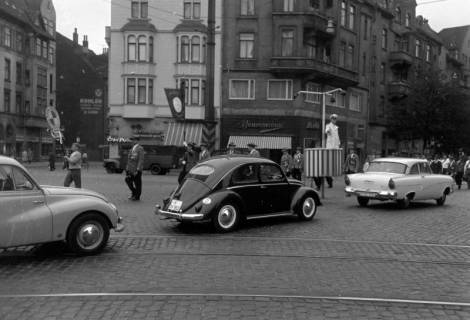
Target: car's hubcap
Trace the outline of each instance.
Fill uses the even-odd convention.
[[[312,198],[309,197],[304,200],[302,210],[305,217],[311,217],[315,211],[315,203],[313,198]]]
[[[84,249],[90,250],[95,248],[99,246],[104,236],[104,232],[102,227],[98,224],[92,223],[87,223],[82,226],[79,231],[77,235],[78,242],[80,246]]]
[[[227,229],[231,227],[235,224],[236,218],[236,210],[233,206],[229,205],[225,205],[220,209],[218,217],[219,225],[224,228]]]

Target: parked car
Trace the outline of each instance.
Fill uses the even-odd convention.
[[[380,158],[372,160],[364,173],[346,175],[345,180],[346,185],[345,190],[347,196],[357,196],[357,200],[360,206],[367,206],[370,200],[379,200],[383,201],[390,200],[396,201],[400,208],[405,208],[409,206],[410,201],[417,200],[428,200],[432,199],[436,201],[437,205],[444,205],[447,196],[453,192],[453,180],[449,175],[433,174],[428,162],[424,159],[402,158]]]
[[[183,148],[179,148],[174,146],[155,146],[143,145],[145,154],[143,170],[150,170],[151,173],[155,175],[162,175],[167,173],[170,169],[175,168],[179,165],[179,157],[184,153]],[[105,159],[103,165],[108,173],[122,173],[125,169],[127,164],[128,154],[133,145],[129,144],[125,144],[120,146],[119,153],[119,158],[111,158]]]
[[[124,228],[121,218],[115,205],[110,202],[101,194],[84,189],[39,185],[23,166],[15,160],[4,156],[0,156],[0,248],[37,244],[50,242],[63,241],[75,252],[81,254],[94,254],[99,252],[106,246],[111,228],[120,233]]]
[[[169,198],[165,199],[162,206],[157,205],[154,212],[163,217],[175,219],[182,222],[203,221],[211,222],[218,231],[227,232],[235,229],[243,219],[247,220],[279,216],[287,216],[296,215],[303,220],[312,220],[320,203],[319,195],[311,188],[304,186],[302,182],[294,179],[288,179],[279,165],[268,159],[239,156],[232,157],[224,156],[217,156],[199,164],[191,169],[179,187],[172,192]]]

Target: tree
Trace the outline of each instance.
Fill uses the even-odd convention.
[[[446,152],[453,151],[463,146],[470,146],[470,113],[469,96],[456,84],[452,82],[443,82],[439,72],[428,70],[418,72],[415,80],[410,83],[409,95],[402,99],[394,101],[387,115],[389,128],[396,138],[400,140],[411,140],[418,139],[422,140],[424,149],[434,146],[434,149],[439,149]]]

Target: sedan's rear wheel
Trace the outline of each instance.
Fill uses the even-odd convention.
[[[306,196],[302,201],[301,205],[299,206],[297,214],[301,220],[312,220],[316,213],[317,207],[316,203],[314,198],[310,196]]]
[[[109,236],[109,227],[107,221],[100,215],[96,213],[87,213],[75,219],[69,228],[67,236],[67,244],[72,251],[79,254],[94,254],[98,253],[106,246]]]
[[[436,199],[436,202],[438,206],[440,206],[444,205],[444,204],[446,200],[446,193],[444,192],[440,198]]]
[[[358,196],[357,199],[358,202],[360,206],[365,207],[368,205],[370,199],[369,198],[363,197]]]
[[[220,232],[228,232],[234,230],[237,226],[240,220],[240,214],[236,205],[230,204],[225,204],[220,207],[217,213],[212,219],[215,229]]]

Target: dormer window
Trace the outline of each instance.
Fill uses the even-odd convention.
[[[184,0],[183,7],[184,12],[183,13],[184,19],[200,19],[201,5],[201,4],[200,0]]]
[[[141,0],[137,1],[132,1],[131,4],[131,17],[136,19],[141,18],[145,19],[148,18],[148,1],[146,0]]]

